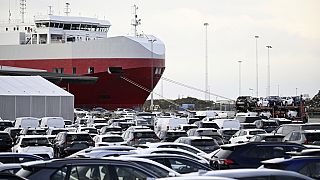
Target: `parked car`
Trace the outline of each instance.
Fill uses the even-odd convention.
[[[54,141],[53,148],[54,146],[55,157],[64,157],[71,154],[86,148],[95,146],[94,145],[94,142],[90,136],[89,133],[85,132],[75,132],[77,133],[71,132],[62,132],[58,133]]]
[[[309,145],[320,145],[320,130],[305,130],[303,131],[293,131],[291,132],[283,138],[283,141],[287,142],[291,142],[300,144]]]
[[[19,134],[22,135],[46,135],[46,129],[38,128],[23,128],[20,132]]]
[[[84,154],[92,152],[111,151],[115,152],[116,151],[127,152],[132,150],[136,150],[137,148],[129,146],[101,146],[99,147],[90,147],[79,151],[75,153],[68,156],[68,158],[75,158],[80,157]]]
[[[314,179],[320,179],[320,157],[314,156],[294,156],[296,157],[286,158],[277,158],[264,161],[262,161],[262,165],[263,164],[260,168],[278,169],[282,170],[298,172],[299,173]]]
[[[263,129],[267,132],[269,133],[276,129],[278,126],[277,122],[275,121],[277,120],[273,120],[272,119],[268,120],[259,120],[255,121],[255,124],[258,129]]]
[[[174,142],[177,138],[181,137],[185,137],[188,136],[186,132],[187,131],[181,130],[163,130],[165,131],[160,131],[158,134],[158,136],[162,143],[163,142]]]
[[[116,146],[127,145],[127,144],[121,136],[116,134],[106,134],[102,135],[98,135],[93,138],[93,140],[95,143],[95,147],[104,146]]]
[[[262,107],[269,107],[269,101],[265,98],[261,98],[263,97],[259,98],[259,100],[257,102],[257,106]]]
[[[217,141],[210,137],[202,136],[189,136],[187,137],[181,137],[174,141],[176,143],[182,143],[190,145],[195,147],[207,153],[209,153],[220,147]]]
[[[294,103],[294,101],[292,97],[281,97],[282,101],[282,105],[285,106],[292,106]]]
[[[13,141],[14,142],[15,142],[17,138],[20,134],[20,131],[23,129],[21,128],[9,127],[4,130],[6,132],[8,132],[8,133],[12,139]]]
[[[269,101],[269,105],[272,106],[281,106],[282,102],[281,98],[278,96],[268,96],[265,98]]]
[[[191,129],[187,131],[188,136],[202,136],[211,137],[213,139],[220,145],[224,144],[224,142],[221,135],[218,131],[217,129],[213,128],[200,128],[196,129]]]
[[[285,124],[281,125],[271,133],[274,133],[286,135],[293,131],[310,130],[319,130],[320,128],[320,123],[306,123],[304,124]]]
[[[249,142],[247,143],[222,145],[219,150],[212,155],[211,164],[215,169],[226,169],[249,168],[257,168],[261,165],[261,161],[273,158],[284,157],[286,152],[295,151],[300,151],[307,148],[305,146],[298,144],[294,143],[274,142]]]
[[[63,118],[61,117],[45,117],[41,118],[41,120],[40,127],[45,128],[63,128],[65,127],[65,123]]]
[[[259,134],[263,134],[268,133],[265,130],[261,129],[242,129],[237,132],[230,138],[229,142],[232,144],[247,142],[250,141],[248,140],[254,136],[254,135]]]
[[[8,135],[10,134],[4,131],[0,131],[0,150],[3,151],[11,151],[11,149],[13,146],[13,141],[10,135]]]
[[[39,123],[40,119],[33,117],[19,117],[17,118],[16,118],[15,122],[15,126],[13,127],[18,128],[35,128],[39,127]]]
[[[26,135],[22,136],[19,136],[17,140],[17,142],[12,148],[12,152],[19,153],[27,153],[37,155],[42,157],[45,159],[53,158],[54,153],[53,150],[52,146],[47,137],[46,137],[42,135]]]
[[[47,135],[56,135],[61,132],[68,132],[68,129],[64,128],[49,128],[46,132]]]
[[[131,130],[124,132],[122,136],[126,143],[131,146],[142,144],[144,144],[148,142],[159,142],[160,140],[153,130],[149,129],[145,129],[139,130],[139,129],[137,130]]]
[[[170,148],[186,150],[187,151],[195,154],[201,156],[208,154],[203,151],[195,147],[188,144],[172,142],[161,142],[157,143],[148,143],[138,147],[147,148]]]
[[[105,126],[100,129],[100,133],[101,135],[106,134],[115,134],[122,135],[122,128],[118,126]]]
[[[132,151],[137,153],[138,154],[176,154],[191,158],[201,163],[207,164],[210,162],[204,158],[193,153],[182,149],[164,148],[148,148],[146,149],[140,149],[132,150]]]
[[[4,131],[5,129],[9,127],[13,127],[13,125],[12,121],[8,120],[2,120],[0,117],[0,131]]]
[[[251,139],[250,137],[249,142],[282,142],[282,141],[284,137],[284,135],[280,134],[274,134],[269,133],[265,134],[260,134],[254,135]]]
[[[239,107],[251,107],[255,106],[255,105],[254,101],[253,101],[251,96],[239,96],[236,100],[236,106]]]
[[[147,179],[165,177],[170,175],[177,176],[180,174],[160,164],[150,160],[134,158],[129,159],[129,158],[118,159],[112,158],[97,159],[83,158],[85,159],[77,158],[66,158],[64,159],[55,159],[47,161],[39,162],[31,162],[22,164],[22,169],[16,174],[29,180],[50,179],[99,179],[103,180],[124,179]],[[33,171],[33,169],[37,169],[37,171]]]
[[[220,135],[221,133],[222,139],[223,137],[224,144],[229,143],[230,138],[240,129],[225,128],[222,129],[219,129],[218,131]]]
[[[207,171],[214,170],[209,167],[209,164],[204,164],[197,161],[188,157],[182,156],[183,155],[167,154],[134,154],[132,155],[125,155],[125,157],[134,157],[148,159],[159,163],[164,165],[173,170],[181,174],[183,174],[201,171]]]
[[[85,132],[89,133],[91,137],[93,137],[99,134],[98,133],[98,132],[96,128],[92,127],[79,127],[77,130],[77,132],[81,132],[79,133],[84,132]]]
[[[312,180],[312,178],[310,178],[301,174],[294,172],[280,170],[268,169],[231,169],[229,170],[211,171],[204,174],[202,175],[205,176],[213,176],[222,177],[235,178],[239,180],[276,180],[280,179],[289,180]]]

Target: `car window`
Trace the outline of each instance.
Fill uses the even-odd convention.
[[[108,171],[108,170],[107,166],[101,165],[90,164],[88,165],[79,165],[71,166],[69,167],[70,171],[69,175],[64,179],[69,180],[105,180],[105,179],[109,180],[110,178],[110,174]],[[64,173],[62,168],[60,176],[61,175],[65,174]],[[58,170],[58,172],[56,174],[60,172]],[[62,179],[64,178],[59,178]]]
[[[161,177],[168,177],[169,175],[169,171],[166,170],[157,166],[158,165],[151,164],[153,163],[141,162],[137,161],[136,163],[151,170],[151,171],[155,173]],[[165,165],[164,160],[160,159],[162,160],[159,159],[160,161],[155,160],[155,161],[160,163],[161,164]]]
[[[250,150],[243,153],[243,156],[248,157],[259,159],[268,159],[280,157],[283,157],[285,153],[285,149],[283,147],[279,146],[257,146],[257,147],[250,149]]]
[[[144,172],[141,171],[141,170],[133,168],[134,167],[120,166],[114,166],[116,174],[116,175],[118,178],[118,180],[143,180],[148,178],[148,175]]]
[[[184,159],[169,158],[171,159],[168,159],[172,169],[177,172],[183,174],[194,172],[196,172],[200,170],[208,170],[208,168],[205,168],[197,164],[192,162],[193,161],[182,160]]]
[[[305,133],[305,135],[307,142],[312,143],[319,144],[320,142],[320,133]]]
[[[58,180],[65,179],[67,172],[67,167],[64,167],[60,169],[53,174],[50,179],[53,180]]]
[[[291,141],[297,141],[301,139],[301,135],[300,132],[292,132],[292,133],[289,139]]]
[[[304,175],[308,176],[315,179],[319,179],[320,177],[320,162],[311,162],[313,163],[309,163],[303,167],[303,168],[299,170],[299,174],[300,173]]]
[[[102,142],[120,142],[124,141],[122,137],[103,137],[102,140]]]

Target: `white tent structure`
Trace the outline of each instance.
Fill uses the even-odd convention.
[[[65,119],[73,119],[74,115],[74,96],[68,92],[59,87],[45,79],[39,76],[0,76],[0,118],[5,119],[13,120],[17,117],[35,117],[39,118],[48,116],[61,117]]]

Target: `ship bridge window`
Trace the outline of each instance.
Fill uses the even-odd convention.
[[[8,28],[6,26],[6,31],[8,31]]]
[[[89,67],[88,69],[88,73],[91,74],[95,73],[94,72],[94,67]]]
[[[53,68],[53,71],[51,72],[56,73],[63,74],[64,70],[64,68]]]
[[[71,28],[71,24],[64,24],[64,25],[63,29],[66,30],[70,30]]]
[[[54,27],[54,23],[52,22],[50,22],[49,25],[50,27]]]
[[[76,74],[76,67],[73,67],[72,70],[72,74]]]
[[[63,25],[63,23],[59,23],[59,28],[63,28],[64,23]]]
[[[71,30],[79,30],[80,26],[80,24],[73,24],[72,23]]]

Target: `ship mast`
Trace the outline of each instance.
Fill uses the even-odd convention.
[[[137,30],[137,26],[141,25],[141,19],[138,19],[137,15],[137,11],[138,7],[136,5],[132,6],[134,7],[134,13],[133,11],[134,17],[132,20],[132,21],[131,25],[134,26],[134,36],[137,37],[138,35]]]
[[[70,5],[71,4],[67,2],[66,4],[65,11],[66,16],[68,16],[70,14],[71,10],[69,7]]]
[[[24,16],[26,12],[25,13],[26,7],[26,0],[20,0],[20,9],[21,19],[21,23],[24,23]]]

